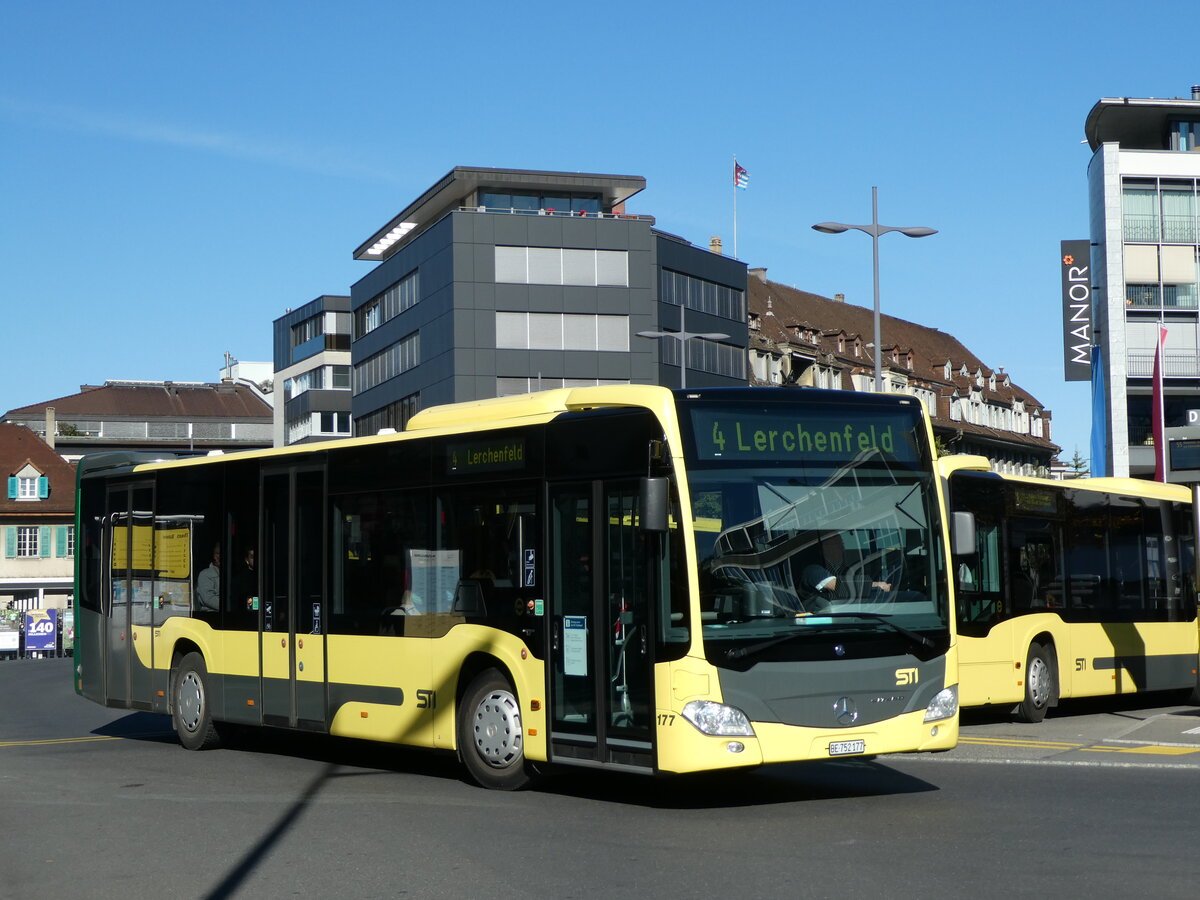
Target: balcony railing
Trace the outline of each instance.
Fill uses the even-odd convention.
[[[1193,378],[1200,377],[1200,355],[1195,351],[1166,350],[1164,354],[1163,365],[1163,377],[1186,377]],[[1150,351],[1130,351],[1127,356],[1127,374],[1132,377],[1149,377],[1153,376],[1154,353]]]
[[[459,212],[521,215],[558,216],[580,218],[633,220],[655,222],[654,217],[649,215],[601,212],[560,210],[552,208],[539,209],[502,208],[479,206],[465,206],[457,208]]]
[[[1124,241],[1129,242],[1159,242],[1160,236],[1159,219],[1157,215],[1147,214],[1135,214],[1125,213],[1124,218]]]
[[[1132,309],[1188,309],[1192,310],[1200,308],[1200,295],[1195,284],[1139,285],[1126,285],[1126,306]]]

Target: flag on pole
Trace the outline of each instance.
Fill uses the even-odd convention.
[[[1152,411],[1152,430],[1155,453],[1155,471],[1154,480],[1161,482],[1166,481],[1166,447],[1164,430],[1165,416],[1163,390],[1163,349],[1168,330],[1160,323],[1153,368]]]
[[[749,178],[748,171],[735,161],[734,178],[734,183],[735,187],[743,190],[747,189]]]

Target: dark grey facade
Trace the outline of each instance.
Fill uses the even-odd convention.
[[[713,332],[729,336],[718,341],[688,341],[688,387],[746,384],[746,265],[655,229],[652,217],[624,213],[624,201],[645,186],[640,177],[456,168],[356,250],[355,258],[380,262],[352,287],[354,392],[353,413],[356,434],[369,434],[383,427],[401,427],[418,408],[546,388],[612,382],[680,384],[679,341],[637,337],[643,331]]]

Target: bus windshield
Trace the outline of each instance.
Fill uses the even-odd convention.
[[[809,659],[815,643],[826,649],[831,632],[888,638],[862,653],[890,654],[902,650],[924,658],[944,652],[949,640],[949,609],[940,539],[941,529],[928,449],[918,407],[878,401],[873,404],[764,404],[759,410],[696,404],[690,411],[689,483],[700,573],[701,615],[707,655],[717,665],[769,653],[772,659]]]

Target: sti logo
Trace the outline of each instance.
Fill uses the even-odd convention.
[[[918,668],[902,668],[895,670],[896,685],[900,686],[916,684],[919,678]]]

